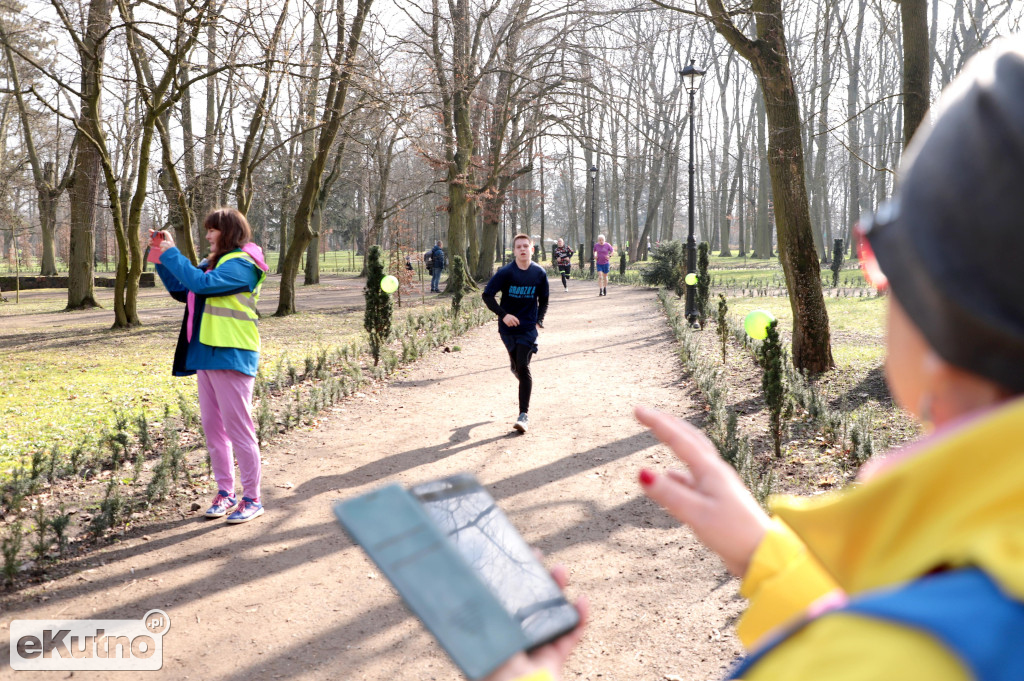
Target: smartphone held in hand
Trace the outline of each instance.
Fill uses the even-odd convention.
[[[160,256],[162,251],[160,247],[164,237],[163,233],[160,231],[156,231],[151,234],[149,253],[147,258],[147,262],[159,264],[160,262]]]
[[[406,489],[393,485],[338,504],[333,508],[344,528],[371,558],[469,679],[483,678],[514,654],[544,645],[577,627],[579,614],[487,491],[470,474],[461,474]]]

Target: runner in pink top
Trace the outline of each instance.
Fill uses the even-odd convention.
[[[596,258],[596,265],[599,288],[599,296],[607,295],[607,282],[610,265],[610,257],[614,250],[612,245],[606,242],[604,235],[599,235],[597,241],[594,246],[593,251]]]

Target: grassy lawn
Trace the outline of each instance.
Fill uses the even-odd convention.
[[[363,256],[355,254],[352,250],[326,251],[320,258],[320,269],[322,273],[360,272],[363,265]],[[22,261],[20,265],[20,272],[22,276],[36,276],[39,272],[39,260],[33,257]],[[111,260],[107,262],[101,261],[95,266],[95,273],[99,276],[112,276],[116,270],[116,261]],[[12,275],[16,272],[13,263],[4,258],[0,263],[0,275]],[[279,254],[275,249],[265,253],[267,262],[272,272],[276,270]],[[67,275],[67,264],[59,259],[56,264],[59,274]]]
[[[159,285],[139,299],[139,308],[161,314],[163,319],[131,330],[110,331],[110,320],[74,323],[74,313],[45,317],[41,315],[61,311],[66,303],[65,290],[33,291],[35,297],[20,305],[0,304],[0,315],[6,328],[0,336],[0,475],[16,460],[39,448],[61,447],[64,452],[83,441],[95,442],[113,422],[115,409],[135,417],[144,409],[151,420],[161,418],[166,404],[177,414],[179,395],[195,403],[195,379],[172,377],[171,364],[181,322],[182,306],[165,295]],[[277,283],[269,281],[262,296],[260,330],[262,340],[261,369],[265,375],[273,375],[281,358],[299,366],[322,346],[330,349],[351,344],[363,337],[362,311],[352,311],[352,295],[339,308],[306,311],[284,318],[270,316],[277,303]],[[419,308],[419,299],[406,299],[403,309],[396,309],[396,320]],[[427,307],[450,304],[448,299],[428,298]],[[41,320],[60,319],[59,330]],[[111,306],[101,297],[101,302],[108,311]],[[101,292],[109,301],[110,292]]]

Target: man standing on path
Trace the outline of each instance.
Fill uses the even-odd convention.
[[[508,352],[512,371],[519,381],[519,415],[513,427],[521,433],[527,432],[529,403],[532,390],[532,379],[529,364],[533,354],[537,352],[538,329],[542,328],[549,301],[549,289],[545,269],[531,260],[533,249],[531,237],[518,233],[513,240],[514,261],[496,271],[488,282],[482,295],[484,302],[499,318],[499,334]],[[496,294],[500,291],[502,295],[500,305],[496,299]]]
[[[431,251],[431,272],[432,276],[431,283],[431,292],[440,292],[439,286],[441,274],[446,264],[445,254],[442,247],[442,241],[438,240]]]
[[[614,249],[610,243],[606,243],[604,235],[599,235],[593,249],[594,254],[596,257],[597,275],[599,286],[599,296],[603,295],[607,295],[607,282],[610,265],[610,257]]]
[[[574,252],[571,248],[565,245],[563,238],[558,238],[556,246],[553,251],[553,257],[555,260],[557,268],[561,275],[561,281],[565,290],[567,291],[567,282],[570,278],[571,266],[571,259]]]

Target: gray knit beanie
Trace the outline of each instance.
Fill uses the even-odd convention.
[[[992,380],[1017,393],[1024,392],[1024,39],[1001,40],[972,59],[942,96],[934,111],[935,125],[923,124],[905,153],[896,196],[862,227],[897,300],[930,344],[947,362]]]

